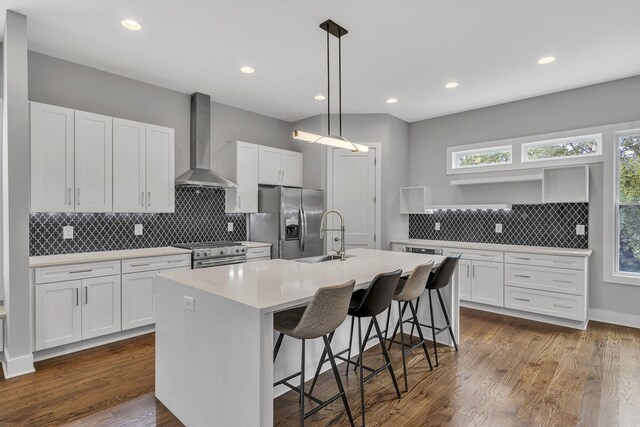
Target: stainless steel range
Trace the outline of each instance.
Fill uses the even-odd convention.
[[[176,247],[192,250],[192,268],[195,269],[233,264],[237,264],[246,262],[246,257],[247,247],[237,242],[200,242],[196,243],[181,243],[173,245]]]

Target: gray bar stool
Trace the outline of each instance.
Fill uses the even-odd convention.
[[[413,301],[418,299],[423,293],[434,264],[432,260],[431,262],[417,266],[405,280],[401,278],[393,298],[397,302],[399,315],[395,330],[400,329],[400,340],[405,387],[404,392],[408,391],[408,386],[406,360],[406,355],[418,347],[422,346],[431,371],[433,368],[426,342],[422,333],[421,329],[418,324],[418,330],[419,340],[416,344],[412,344],[409,348],[405,348],[403,324],[403,317],[408,306],[411,311],[413,324],[417,323],[417,314]],[[391,306],[389,306],[387,317],[387,323],[385,333],[385,340],[391,311]],[[391,337],[392,342],[389,347],[393,342],[394,337]]]
[[[281,346],[284,335],[300,339],[302,344],[301,371],[276,382],[273,387],[282,384],[300,393],[300,425],[304,426],[304,420],[339,398],[342,399],[350,424],[354,426],[353,420],[344,388],[341,381],[327,335],[332,333],[343,323],[346,318],[355,283],[353,279],[351,281],[339,285],[329,286],[318,289],[310,303],[306,306],[275,313],[274,318],[274,329],[280,332],[274,350],[274,363]],[[323,337],[325,349],[323,355],[327,354],[332,368],[339,392],[338,394],[324,402],[305,392],[305,340]],[[304,406],[305,396],[320,405],[312,410],[305,414]],[[300,375],[300,387],[293,386],[288,381]]]

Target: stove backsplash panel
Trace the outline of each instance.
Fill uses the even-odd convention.
[[[503,244],[571,248],[588,248],[588,203],[554,203],[550,204],[514,205],[511,210],[440,210],[432,214],[417,214],[409,216],[409,238],[434,240]],[[576,225],[585,225],[585,235],[576,235]],[[503,224],[503,233],[495,233],[495,224]],[[436,232],[435,225],[438,221],[442,228]]]
[[[239,241],[246,240],[247,225],[245,214],[225,214],[225,189],[211,188],[176,187],[175,213],[30,213],[29,218],[29,248],[30,256],[48,255],[169,246],[177,242],[209,241]],[[63,226],[74,226],[74,239],[63,239]],[[139,236],[134,235],[134,224],[143,224],[143,234]],[[227,225],[231,221],[234,225],[234,232],[227,232]]]

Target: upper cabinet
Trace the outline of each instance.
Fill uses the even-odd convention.
[[[112,210],[112,175],[113,171],[112,164],[112,118],[100,115],[79,111],[75,111],[75,211],[88,212],[106,212]]]
[[[259,146],[259,184],[264,185],[280,185],[294,187],[303,187],[303,174],[302,170],[303,164],[303,154],[301,153],[264,146]]]
[[[75,210],[74,159],[74,110],[31,102],[31,148],[30,152],[31,160],[31,212],[71,212]]]
[[[228,142],[226,149],[227,161],[227,177],[236,183],[239,187],[226,189],[226,213],[254,213],[258,211],[258,172],[259,168],[258,164],[259,152],[260,147],[258,145],[237,141]]]
[[[113,211],[118,212],[175,212],[175,198],[174,181],[175,177],[174,158],[174,133],[173,129],[121,119],[114,119],[113,128],[113,167],[114,171],[113,188]]]
[[[31,212],[173,212],[175,207],[174,129],[167,128],[54,106],[31,102]]]

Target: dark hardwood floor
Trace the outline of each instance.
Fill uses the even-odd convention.
[[[400,401],[395,397],[389,376],[383,373],[366,384],[367,424],[373,426],[434,426],[438,425],[535,426],[542,425],[565,426],[640,426],[640,330],[592,322],[586,332],[466,309],[462,309],[460,352],[442,348],[440,367],[430,372],[423,355],[417,351],[409,359],[409,390]],[[154,335],[147,335],[125,341],[37,363],[37,373],[9,380],[0,380],[0,426],[180,426],[179,421],[153,397],[154,379]],[[278,426],[298,425],[297,395],[289,393],[275,400],[275,421]],[[347,425],[342,405],[337,401],[308,420],[308,426]],[[344,381],[355,418],[359,421],[359,392],[356,374],[351,372]],[[335,392],[333,377],[327,372],[321,376],[317,390],[319,397],[325,397]],[[393,346],[392,355],[398,379],[402,386],[399,346]],[[365,362],[372,366],[381,360],[378,348],[366,352]]]

